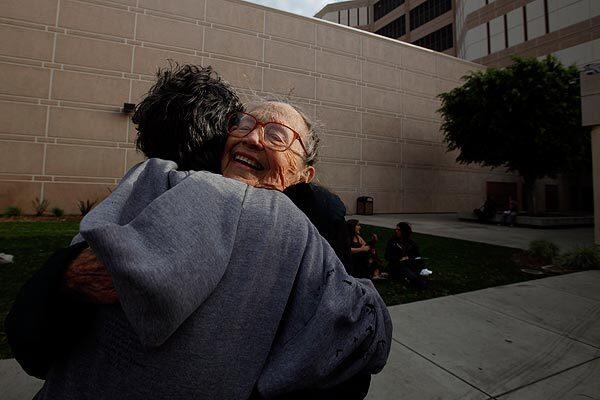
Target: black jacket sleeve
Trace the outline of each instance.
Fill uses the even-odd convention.
[[[69,247],[56,251],[21,289],[5,320],[5,328],[8,341],[14,356],[24,370],[30,375],[44,379],[52,365],[58,358],[67,355],[71,347],[83,334],[91,323],[96,306],[81,302],[67,296],[63,293],[62,286],[63,276],[69,264],[87,247],[87,243],[80,243]]]

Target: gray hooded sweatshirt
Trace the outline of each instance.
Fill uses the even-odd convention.
[[[324,388],[338,384],[359,373],[376,373],[382,369],[389,354],[392,329],[386,306],[370,282],[349,277],[332,249],[306,217],[281,193],[251,187],[243,183],[206,172],[179,172],[175,163],[151,158],[131,169],[113,193],[84,218],[76,241],[85,239],[110,272],[120,299],[120,306],[102,306],[88,335],[52,368],[39,395],[39,399],[247,399],[255,388],[262,397],[272,398],[306,388]]]

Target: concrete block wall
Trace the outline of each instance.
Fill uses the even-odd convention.
[[[322,121],[326,127],[317,172],[318,181],[338,193],[353,213],[358,195],[374,196],[376,212],[437,212],[473,209],[485,198],[485,180],[515,180],[510,175],[457,165],[441,141],[437,94],[459,85],[461,76],[481,66],[361,31],[236,0],[3,0],[0,6],[0,208],[16,204],[31,212],[31,201],[38,196],[71,213],[77,212],[76,201],[105,197],[129,167],[143,159],[134,149],[135,130],[127,116],[119,111],[124,102],[138,103],[152,83],[154,72],[170,58],[181,63],[211,65],[247,99],[271,93],[289,96],[309,113]]]

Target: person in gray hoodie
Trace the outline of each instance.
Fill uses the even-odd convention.
[[[93,328],[67,357],[53,366],[38,398],[247,398],[252,397],[275,398],[304,389],[334,386],[361,372],[373,373],[382,368],[389,353],[391,326],[385,305],[371,284],[348,276],[333,251],[303,214],[283,194],[253,188],[242,183],[205,172],[180,172],[174,162],[152,159],[131,170],[115,191],[82,221],[80,240],[85,239],[110,272],[122,307],[103,307],[95,319]]]

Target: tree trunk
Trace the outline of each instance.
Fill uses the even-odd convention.
[[[529,215],[537,215],[537,210],[535,198],[535,189],[536,177],[524,175],[523,177],[524,181],[523,186],[524,198],[524,202],[525,202],[524,206],[527,211]]]

